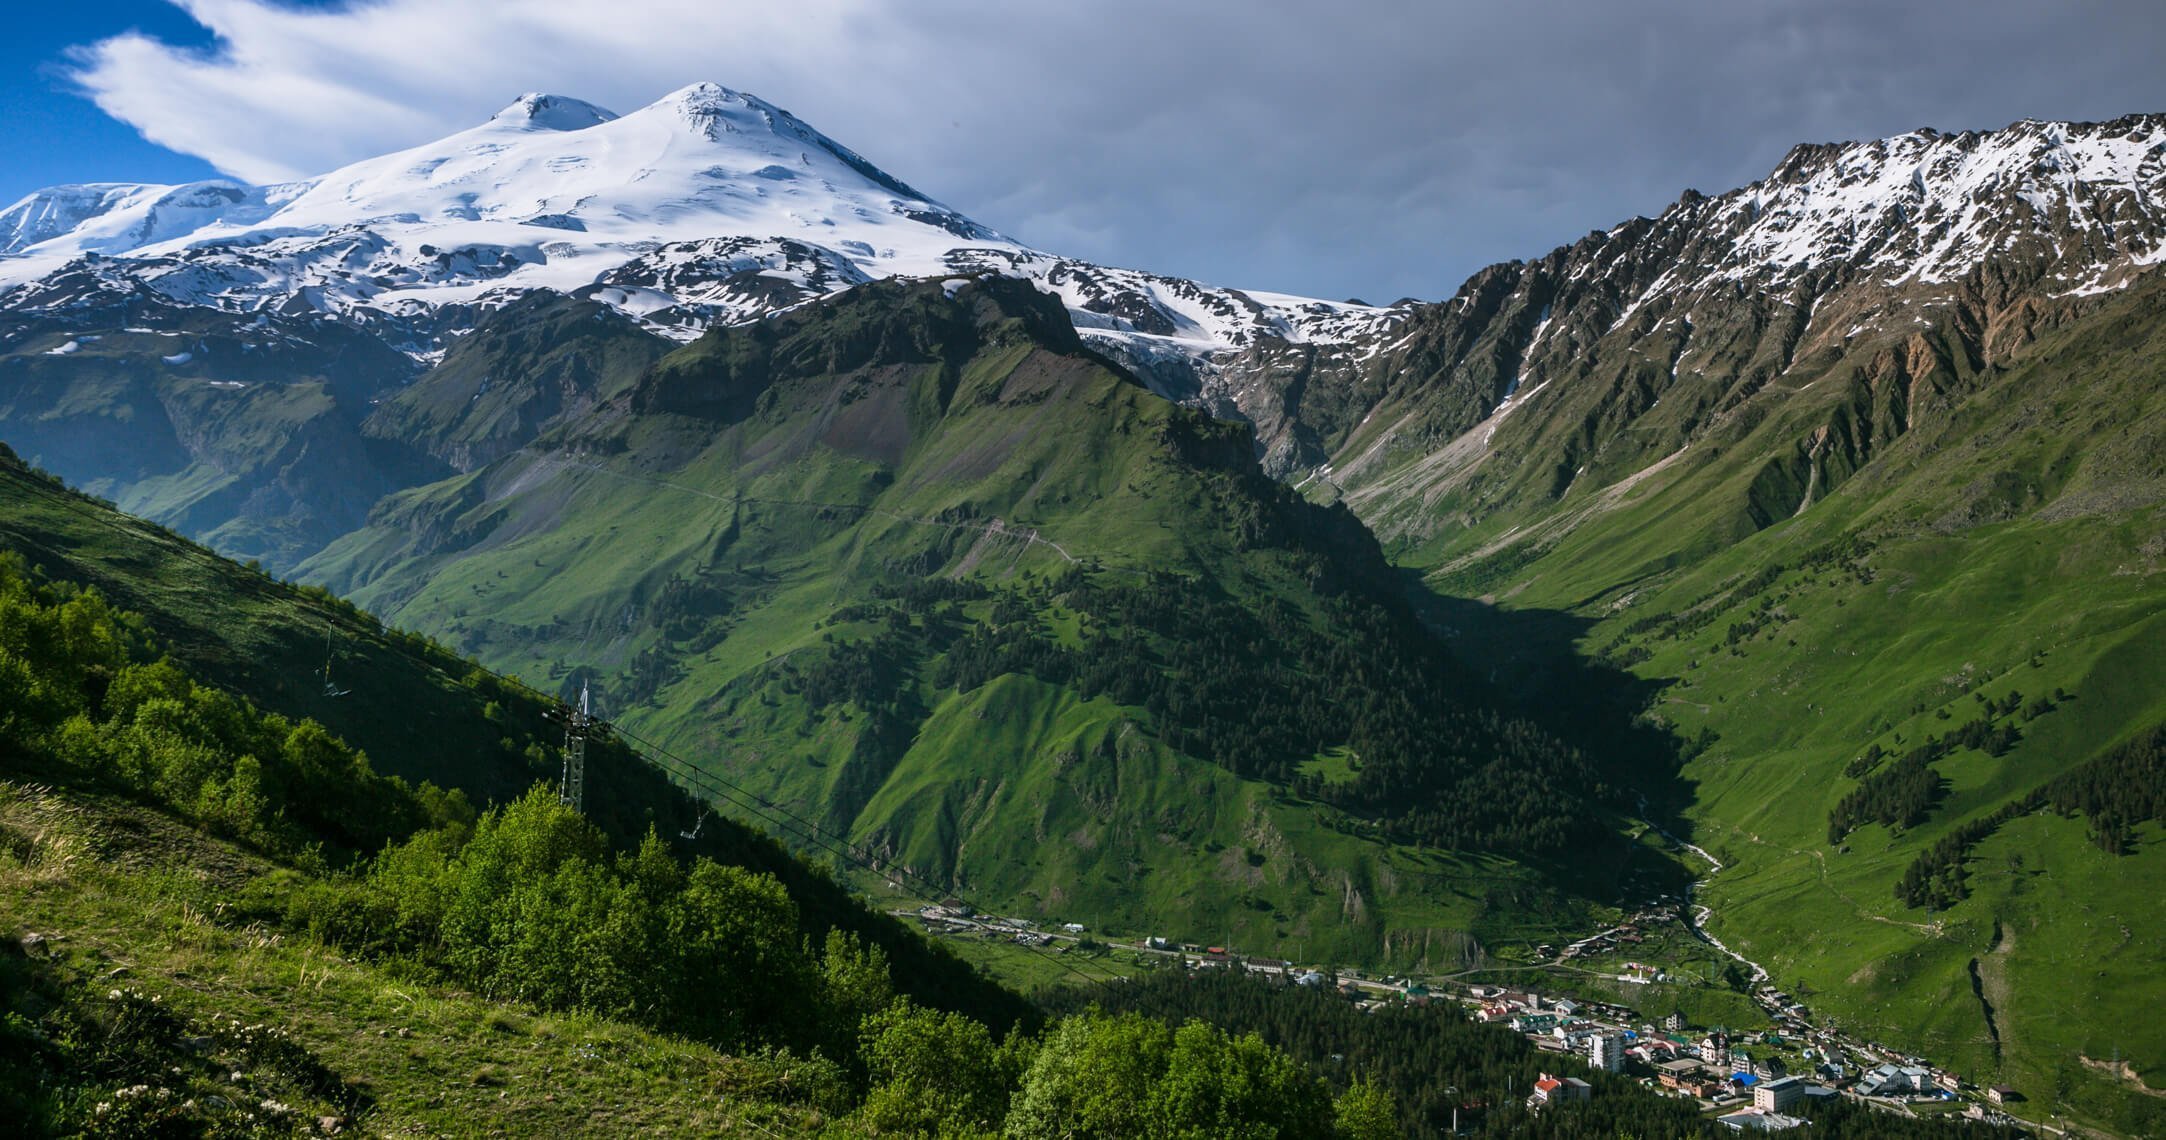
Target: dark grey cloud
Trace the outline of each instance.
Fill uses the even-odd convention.
[[[796,4],[585,0],[513,5],[483,0],[380,0],[325,12],[245,0],[180,0],[221,42],[208,54],[126,36],[88,49],[80,78],[101,105],[156,140],[257,180],[312,172],[472,124],[522,90],[553,90],[624,109],[705,78],[777,101],[903,178],[987,223],[1046,249],[1253,288],[1373,300],[1446,294],[1482,263],[1530,255],[1671,201],[1688,186],[1712,193],[1759,178],[1794,143],[1880,136],[1923,126],[1984,129],[2022,118],[2094,119],[2166,109],[2166,6],[2152,0],[1918,2],[1914,0],[1536,0],[1520,4],[1283,0],[1047,4],[1021,0],[807,0]]]

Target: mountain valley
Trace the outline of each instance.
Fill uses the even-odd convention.
[[[564,96],[526,95],[474,130],[295,184],[57,187],[0,212],[0,441],[74,486],[570,701],[584,691],[627,736],[804,817],[892,872],[835,871],[901,905],[913,879],[1111,938],[1164,935],[1298,961],[1517,984],[1528,972],[1657,1014],[1689,1001],[1760,1016],[1733,980],[1620,983],[1624,957],[1568,966],[1547,952],[1664,895],[1710,908],[1703,925],[1819,1016],[2119,1135],[2161,1127],[2166,1031],[2130,1014],[2166,999],[2166,778],[2155,739],[2166,712],[2166,115],[1797,147],[1763,180],[1477,273],[1449,300],[1382,307],[1253,293],[1057,257],[975,224],[759,98],[701,83],[624,117]],[[287,678],[355,655],[294,634],[275,650]],[[485,785],[504,799],[547,770],[529,756]],[[398,729],[391,715],[330,724],[358,741]]]

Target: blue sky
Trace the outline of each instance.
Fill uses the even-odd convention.
[[[109,181],[177,182],[216,176],[214,168],[202,159],[178,154],[145,141],[137,129],[107,115],[81,94],[67,74],[68,49],[135,28],[180,47],[201,47],[211,42],[209,33],[176,7],[158,0],[101,0],[97,3],[25,3],[11,11],[7,36],[0,36],[0,205],[44,186],[76,182]]]
[[[1636,215],[1658,213],[1688,187],[1715,194],[1762,177],[1793,144],[1879,137],[1918,128],[1992,129],[2022,118],[2099,119],[2166,110],[2166,3],[2154,0],[1240,0],[450,0],[64,0],[14,5],[0,62],[0,205],[40,186],[79,181],[182,181],[221,171],[259,183],[311,175],[473,126],[526,90],[562,93],[627,112],[691,82],[714,81],[777,102],[911,184],[990,226],[1052,252],[1242,287],[1337,298],[1444,297],[1485,263],[1533,256]]]

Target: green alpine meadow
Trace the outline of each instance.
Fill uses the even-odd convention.
[[[0,209],[0,1134],[33,1136],[1484,1137],[2148,1137],[2166,1127],[2166,492],[2166,121],[2113,54],[2149,41],[2109,3],[2023,43],[2043,61],[2095,21],[2101,63],[2003,69],[1993,100],[1935,102],[1883,76],[1799,68],[1803,42],[1918,48],[1904,76],[1942,75],[1910,11],[1666,15],[1628,33],[1606,7],[1472,56],[1468,12],[1313,15],[1313,59],[1280,61],[1282,13],[1245,13],[1211,46],[1173,14],[1111,14],[1025,50],[1003,24],[926,39],[952,12],[825,19],[637,2],[586,29],[587,0],[530,15],[241,1],[142,6],[152,31],[65,31],[71,109],[129,125],[155,183],[61,181]],[[767,98],[682,76],[689,44],[763,77],[830,61],[818,109],[956,181],[986,221],[939,201]],[[412,79],[453,49],[487,85],[530,56],[633,110],[533,90],[484,118],[434,79],[347,90],[391,55]],[[1451,272],[1391,305],[1243,289],[1108,263],[1114,252],[1192,271],[1274,264],[1290,282]],[[1890,134],[1889,114],[1998,116],[2005,104],[2054,118]],[[1766,57],[1754,102],[1697,77]],[[1991,6],[1974,17],[1979,52],[2023,59]],[[993,228],[994,217],[1101,252],[1070,257]],[[19,145],[24,179],[78,154]],[[1358,101],[1303,77],[1332,60]],[[1024,59],[1043,73],[970,100]],[[923,72],[868,94],[902,57]],[[548,44],[577,24],[577,67]],[[1149,23],[1164,45],[1106,42]]]

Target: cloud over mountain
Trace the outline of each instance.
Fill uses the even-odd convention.
[[[706,77],[774,98],[982,221],[1034,243],[1101,261],[1315,294],[1440,295],[1482,261],[1541,253],[1561,234],[1662,207],[1681,183],[1719,189],[1756,176],[1794,139],[1864,137],[1920,126],[1996,126],[2020,117],[2100,118],[2166,105],[2166,82],[2149,56],[2166,33],[2166,11],[2149,2],[2083,3],[2079,14],[2041,24],[2034,3],[1982,0],[1953,18],[1944,5],[1664,0],[1629,7],[1587,0],[1521,6],[1206,0],[1172,7],[1122,0],[1087,6],[840,0],[792,5],[582,0],[511,6],[477,0],[388,0],[307,8],[260,0],[175,0],[218,38],[210,51],[187,50],[131,33],[83,49],[77,77],[102,108],[160,142],[255,182],[311,173],[449,133],[526,90],[573,91],[608,106],[632,107]]]

